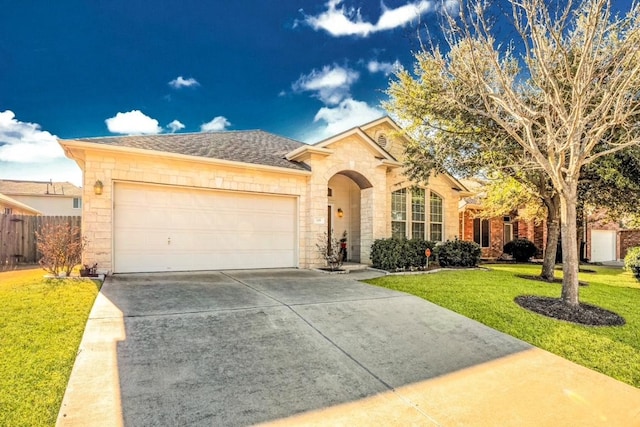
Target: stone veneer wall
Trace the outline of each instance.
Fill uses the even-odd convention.
[[[212,189],[292,195],[299,196],[299,263],[301,267],[309,266],[308,252],[303,250],[308,244],[308,226],[303,207],[307,204],[308,175],[286,174],[256,169],[234,167],[203,162],[165,158],[158,156],[142,156],[125,153],[120,154],[89,152],[85,158],[85,168],[83,191],[83,235],[89,240],[83,258],[83,263],[97,263],[101,270],[112,270],[113,216],[113,184],[118,181],[149,183],[189,187],[196,189]],[[102,195],[94,195],[93,187],[96,180],[101,180],[104,186]]]

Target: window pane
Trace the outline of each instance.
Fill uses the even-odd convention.
[[[431,213],[430,219],[432,223],[443,223],[443,207],[442,198],[435,194],[431,193],[430,202],[430,215]]]
[[[392,224],[392,237],[397,238],[401,238],[406,237],[406,222],[401,222],[393,221]]]
[[[473,219],[473,238],[474,242],[480,245],[481,243],[481,226],[480,221],[482,221],[478,218]]]
[[[411,192],[412,200],[412,207],[411,205],[412,213],[412,220],[421,222],[425,221],[425,189],[418,189]]]
[[[489,247],[489,234],[490,236],[489,229],[489,220],[483,218],[482,223],[482,241],[481,246],[484,247]]]
[[[403,189],[392,192],[392,210],[391,214],[392,218],[392,221],[406,221],[407,217],[406,206],[406,189]]]
[[[412,222],[412,238],[417,239],[425,239],[425,224],[424,222],[420,223],[416,222]]]
[[[431,224],[430,227],[430,239],[433,241],[443,241],[443,239],[442,224]]]

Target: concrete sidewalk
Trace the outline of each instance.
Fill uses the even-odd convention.
[[[126,275],[107,278],[91,313],[58,418],[59,426],[182,425],[196,426],[269,424],[277,425],[574,426],[640,426],[640,390],[577,365],[418,298],[354,281],[358,275],[332,275],[300,270],[270,270],[158,275]]]

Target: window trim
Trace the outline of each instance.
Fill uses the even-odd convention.
[[[72,201],[72,208],[75,209],[81,209],[82,207],[82,198],[80,197],[74,197]],[[76,202],[77,200],[77,204]]]

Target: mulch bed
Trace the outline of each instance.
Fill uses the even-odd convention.
[[[560,278],[554,278],[553,282],[550,282],[540,276],[530,275],[516,275],[516,277],[523,278],[523,279],[540,281],[544,283],[549,283],[562,284],[562,279]],[[581,281],[579,281],[579,286],[583,287],[588,286],[588,283]]]
[[[626,323],[624,318],[615,313],[605,309],[585,303],[581,303],[575,307],[564,304],[560,299],[554,297],[530,296],[517,296],[514,301],[523,308],[542,315],[556,319],[587,326],[621,326]]]

